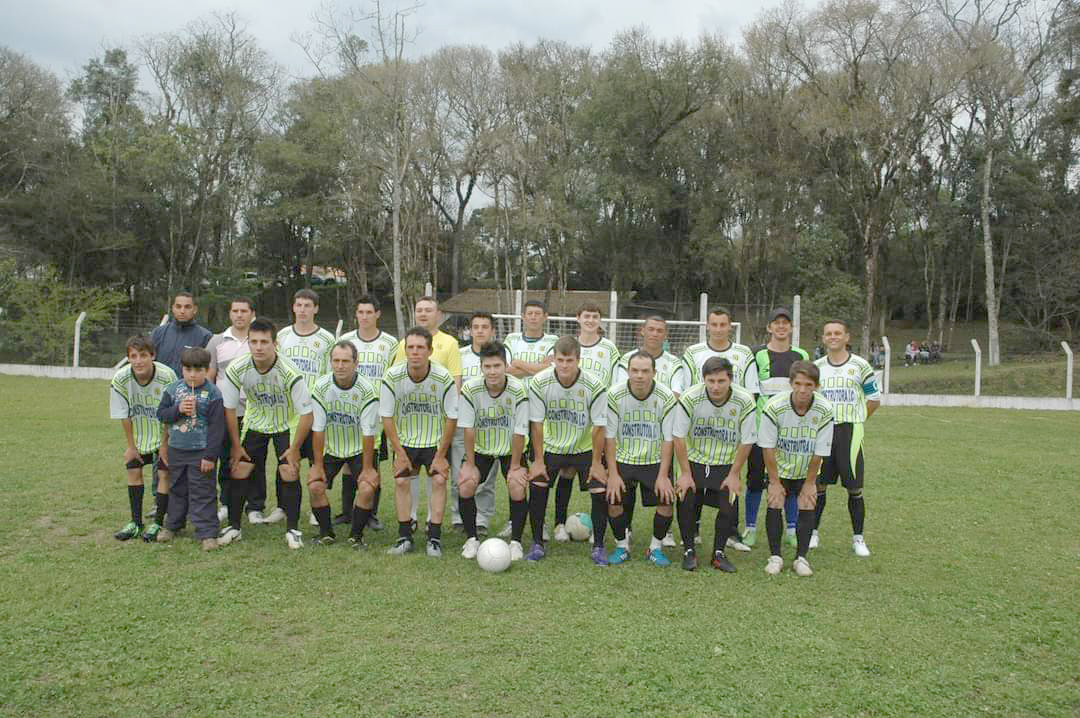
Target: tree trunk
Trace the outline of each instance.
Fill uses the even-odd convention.
[[[993,148],[988,146],[983,175],[983,185],[980,206],[980,215],[982,226],[984,262],[985,272],[985,285],[988,325],[988,343],[987,352],[988,366],[996,366],[1000,364],[997,289],[995,281],[995,273],[992,234],[990,224],[990,197]]]
[[[402,334],[406,328],[403,309],[401,276],[402,256],[400,225],[400,216],[401,194],[400,183],[395,176],[391,195],[392,213],[393,292],[394,296],[395,314],[397,325],[397,333]]]
[[[866,286],[866,294],[863,319],[861,324],[860,351],[861,356],[869,356],[873,314],[876,301],[877,277],[880,240],[873,236],[873,222],[867,220],[864,226],[863,240]]]

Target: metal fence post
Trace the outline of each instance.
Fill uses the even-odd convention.
[[[973,338],[971,340],[971,345],[975,353],[976,362],[975,371],[975,397],[979,397],[981,394],[981,375],[982,353],[981,349],[977,340]]]
[[[881,336],[884,352],[883,383],[882,392],[887,395],[890,389],[891,365],[891,345],[887,336]]]
[[[617,343],[617,322],[616,322],[618,310],[618,298],[617,291],[611,290],[609,294],[609,309],[608,336],[611,341]]]
[[[793,300],[792,315],[792,346],[800,346],[801,308],[801,295],[794,295]]]
[[[515,317],[513,321],[514,332],[522,332],[522,323],[521,318],[523,306],[523,295],[522,290],[515,290]]]
[[[341,336],[343,325],[343,320],[339,319],[336,326],[335,334],[335,338],[339,338]]]
[[[699,342],[706,342],[706,329],[708,313],[708,293],[702,292],[699,297],[699,320],[701,324],[699,327]],[[738,336],[735,340],[738,341]]]
[[[1065,353],[1067,358],[1066,373],[1066,391],[1065,398],[1069,400],[1073,398],[1074,357],[1073,352],[1068,342],[1063,340],[1061,346]]]
[[[79,367],[80,353],[81,331],[81,326],[87,315],[85,311],[82,311],[78,316],[75,323],[73,350],[73,360],[72,367]]]

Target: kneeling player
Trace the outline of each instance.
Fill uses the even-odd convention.
[[[476,491],[481,484],[490,481],[493,468],[498,463],[507,482],[510,499],[511,523],[510,560],[520,560],[524,554],[521,540],[527,509],[525,498],[527,473],[521,464],[525,438],[529,429],[528,398],[522,381],[506,373],[507,368],[505,348],[499,341],[483,344],[479,352],[480,366],[483,376],[470,379],[462,387],[459,409],[458,426],[463,429],[464,457],[458,480],[458,495],[459,512],[468,538],[462,550],[463,558],[474,559],[478,551]]]
[[[702,506],[707,505],[717,509],[712,566],[726,572],[735,572],[735,567],[725,555],[725,547],[734,530],[738,506],[736,500],[741,490],[740,474],[756,438],[755,400],[752,394],[733,383],[733,365],[727,358],[715,356],[706,360],[700,370],[704,381],[694,385],[680,397],[673,429],[675,455],[681,468],[681,475],[676,486],[680,529],[685,548],[682,565],[685,570],[696,570],[697,562],[694,546]]]
[[[327,545],[335,542],[327,490],[343,467],[348,466],[351,472],[341,480],[358,482],[352,512],[353,524],[350,542],[357,549],[365,547],[362,535],[371,511],[375,488],[378,484],[378,475],[374,465],[374,443],[378,422],[378,399],[373,384],[358,373],[358,353],[354,344],[346,339],[333,344],[330,357],[331,373],[316,381],[312,390],[313,408],[312,438],[313,458],[308,480],[310,503],[320,531],[317,544]]]
[[[790,367],[790,391],[776,395],[766,403],[760,417],[758,440],[769,476],[766,527],[771,554],[764,571],[775,576],[782,570],[781,542],[784,502],[789,495],[797,497],[798,513],[796,533],[797,553],[793,568],[798,576],[812,576],[811,567],[806,558],[814,522],[814,511],[817,495],[815,483],[823,458],[830,456],[833,433],[834,412],[831,403],[818,393],[819,371],[813,363],[797,360]]]
[[[593,374],[580,370],[580,345],[574,336],[564,336],[557,341],[554,348],[554,365],[537,373],[529,384],[530,421],[533,458],[529,471],[530,484],[529,507],[533,544],[525,559],[536,562],[545,556],[543,533],[550,482],[565,468],[578,475],[580,489],[590,492],[592,501],[593,543],[592,560],[598,565],[608,565],[603,543],[607,522],[606,473],[601,461],[604,445],[606,417],[606,390]]]
[[[157,416],[157,409],[163,390],[177,379],[173,370],[164,364],[154,361],[154,348],[146,336],[134,336],[128,340],[126,349],[129,365],[119,370],[110,383],[110,417],[120,420],[126,439],[124,455],[131,520],[113,536],[118,540],[125,541],[140,535],[147,542],[154,541],[163,524],[168,502],[168,472],[167,459],[162,448],[163,427]],[[151,466],[157,480],[151,485],[157,489],[155,521],[143,530],[142,512],[144,491],[143,466]]]
[[[656,506],[652,536],[646,559],[658,566],[669,566],[671,562],[662,551],[662,542],[671,526],[673,515],[674,489],[669,476],[672,453],[672,425],[677,401],[670,389],[656,381],[656,365],[654,357],[644,351],[633,355],[628,362],[629,381],[610,388],[608,397],[606,450],[609,469],[607,486],[608,510],[617,547],[607,558],[610,565],[620,564],[629,559],[629,546],[626,534],[627,524],[623,501],[632,501],[632,488],[640,484],[643,506]]]

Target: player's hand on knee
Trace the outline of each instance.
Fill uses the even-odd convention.
[[[729,474],[724,480],[721,485],[721,489],[726,489],[731,495],[736,496],[740,495],[742,490],[741,481],[737,475]]]
[[[474,463],[466,462],[462,464],[459,474],[459,485],[463,485],[466,483],[471,483],[475,486],[479,482],[480,478],[478,467]]]
[[[442,456],[437,456],[432,460],[431,467],[432,474],[437,474],[442,477],[444,481],[448,480],[450,475],[450,468],[448,460]]]
[[[606,483],[608,478],[608,473],[604,466],[599,461],[595,461],[590,465],[589,475],[589,479],[597,481],[602,483]]]
[[[326,479],[325,471],[323,466],[313,464],[309,470],[307,482],[310,485],[317,482],[324,483]]]
[[[286,482],[294,482],[298,480],[299,476],[299,467],[296,465],[288,463],[278,465],[278,472],[282,480]]]
[[[770,482],[768,487],[767,504],[768,508],[777,509],[783,509],[786,494],[782,485],[778,482]]]
[[[613,505],[621,503],[623,492],[624,494],[625,485],[621,477],[617,472],[613,471],[608,478],[606,488],[606,496],[609,503]]]
[[[695,492],[695,485],[691,476],[684,474],[678,479],[675,485],[675,492],[678,499],[682,500],[689,494]]]
[[[130,463],[141,458],[139,451],[133,447],[129,447],[124,450],[123,460],[125,464]]]
[[[393,466],[395,478],[408,477],[414,476],[415,472],[406,453],[396,453]]]
[[[279,461],[282,461],[294,467],[299,467],[300,459],[299,452],[295,447],[291,446],[279,455]]]
[[[658,477],[655,485],[656,493],[661,502],[665,504],[672,504],[675,499],[675,492],[670,480],[667,476]]]
[[[530,481],[539,481],[541,480],[546,482],[548,478],[545,465],[541,462],[533,461],[530,466],[528,474]]]
[[[817,500],[817,492],[815,482],[805,481],[797,499],[797,505],[800,510],[810,510],[815,508]]]
[[[378,488],[380,481],[379,472],[374,468],[370,468],[361,471],[357,478],[358,486],[362,483],[367,485],[374,489]]]
[[[204,458],[200,460],[199,468],[201,473],[207,474],[214,470],[215,462],[209,459]]]

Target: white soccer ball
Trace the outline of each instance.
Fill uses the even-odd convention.
[[[580,513],[576,513],[568,517],[565,525],[565,529],[572,540],[582,542],[587,541],[592,532],[592,523],[591,518],[588,514]]]
[[[511,564],[510,546],[503,540],[498,538],[488,538],[480,544],[476,557],[477,564],[485,571],[493,573],[498,573],[506,570]]]

